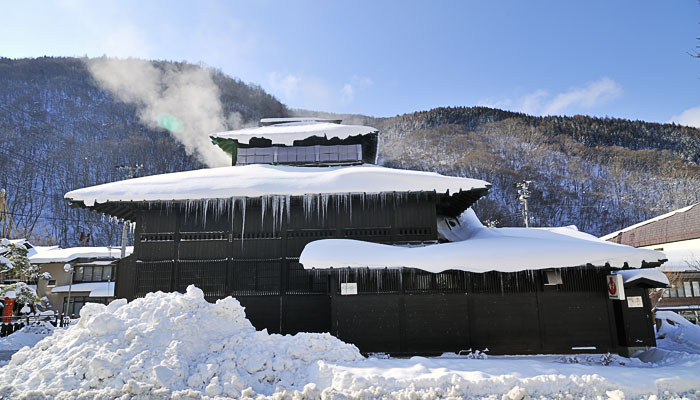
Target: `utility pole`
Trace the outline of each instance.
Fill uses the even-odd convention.
[[[126,172],[127,176],[127,179],[131,179],[135,177],[139,170],[143,168],[143,164],[138,164],[130,165],[119,165],[115,167],[117,170]],[[121,242],[121,258],[124,258],[126,254],[127,226],[127,222],[125,219],[123,222],[123,226]]]
[[[521,182],[517,183],[518,192],[519,196],[518,198],[520,203],[523,207],[522,212],[526,228],[529,228],[529,221],[528,198],[530,197],[529,184],[533,181],[526,180]]]
[[[4,188],[0,190],[0,220],[2,223],[2,228],[1,237],[10,239],[9,238],[12,232],[13,226],[12,214],[9,209],[6,199],[6,191]]]

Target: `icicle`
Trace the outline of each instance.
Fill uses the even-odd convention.
[[[206,199],[202,201],[203,209],[202,214],[203,224],[203,230],[206,231],[207,216],[207,212],[209,207],[209,199]]]
[[[261,199],[261,224],[260,228],[262,232],[263,231],[264,223],[265,213],[267,206],[267,196],[262,196]]]
[[[235,197],[231,197],[230,202],[231,200],[230,207],[230,213],[231,225],[230,223],[231,238],[234,239],[235,237],[235,227],[234,223],[235,219],[235,204],[236,200]]]
[[[286,209],[286,213],[287,223],[291,222],[290,221],[291,213],[291,195],[286,195],[285,202]]]
[[[272,198],[272,228],[273,238],[276,231],[277,223],[277,217],[278,209],[279,197],[273,195]]]
[[[242,215],[242,219],[241,240],[241,248],[243,248],[244,235],[245,229],[245,224],[246,204],[246,197],[241,198]]]
[[[322,194],[321,197],[321,202],[322,208],[319,213],[322,213],[322,217],[321,221],[324,225],[326,219],[328,204],[330,195],[328,194]]]
[[[305,220],[307,221],[310,219],[312,210],[313,210],[313,199],[312,195],[308,194],[304,194],[303,197],[303,204]]]

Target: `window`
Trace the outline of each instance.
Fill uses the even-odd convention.
[[[326,163],[347,162],[358,162],[362,160],[362,147],[359,143],[350,145],[335,145],[323,146],[319,145],[309,146],[276,147],[256,148],[239,148],[236,165],[243,165],[257,163],[309,163],[322,162]]]
[[[685,293],[685,297],[692,297],[691,282],[687,281],[682,283],[684,284],[683,285]]]
[[[108,298],[100,297],[74,296],[70,296],[70,304],[68,304],[68,297],[66,296],[63,301],[63,307],[64,313],[72,318],[77,318],[83,306],[87,303],[95,303],[108,304]]]
[[[88,282],[111,281],[113,265],[103,265],[97,266],[87,265],[77,267],[73,280],[76,282]]]
[[[48,280],[47,286],[55,286],[56,284],[56,280],[52,279],[50,280]]]
[[[700,282],[698,281],[694,281],[692,282],[693,296],[696,297],[700,297]]]

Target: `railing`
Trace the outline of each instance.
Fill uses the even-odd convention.
[[[54,326],[61,327],[67,324],[59,314],[54,314],[52,315],[37,315],[15,316],[8,316],[0,317],[0,338],[11,334],[23,328],[23,327],[41,322],[48,322]]]

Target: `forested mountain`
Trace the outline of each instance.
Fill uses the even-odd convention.
[[[486,180],[494,184],[489,195],[477,203],[476,210],[482,219],[496,221],[501,225],[523,225],[516,183],[525,180],[531,180],[529,206],[533,226],[576,225],[582,230],[599,236],[643,220],[700,201],[700,130],[676,125],[583,116],[565,117],[538,117],[482,107],[467,108],[442,108],[395,117],[370,121],[382,130],[380,155],[385,165],[435,171],[452,175],[468,176]]]
[[[238,113],[242,123],[256,123],[259,118],[298,115],[340,116],[347,123],[373,125],[381,130],[379,161],[388,166],[426,170],[487,180],[494,185],[488,196],[475,205],[480,217],[500,226],[523,224],[515,183],[531,179],[529,206],[533,226],[577,225],[581,230],[600,235],[700,200],[700,130],[676,125],[580,116],[568,117],[538,117],[482,107],[442,108],[387,118],[291,110],[261,89],[206,68],[189,64],[159,61],[151,63],[159,70],[178,71],[205,68],[216,86],[223,114]],[[0,187],[7,189],[9,206],[18,229],[12,236],[27,236],[39,243],[55,243],[65,246],[77,244],[81,232],[92,234],[92,245],[118,245],[122,227],[91,212],[68,208],[62,194],[74,189],[125,178],[125,173],[114,168],[118,165],[144,164],[139,176],[198,168],[205,166],[165,130],[144,124],[138,104],[121,102],[94,80],[86,65],[86,59],[66,58],[0,59]]]
[[[679,125],[583,116],[564,117],[560,116],[537,117],[485,107],[447,107],[386,118],[376,118],[353,114],[320,113],[306,110],[292,110],[293,114],[302,116],[315,115],[344,119],[348,123],[373,125],[381,130],[379,161],[386,166],[434,171],[449,175],[472,177],[487,180],[494,185],[487,196],[474,206],[481,219],[497,226],[524,226],[516,184],[525,180],[531,180],[529,205],[531,225],[536,226],[576,225],[579,229],[599,236],[652,217],[700,201],[700,130]]]
[[[81,232],[91,233],[94,245],[119,245],[122,227],[91,212],[69,208],[62,196],[69,190],[126,178],[124,172],[114,168],[118,165],[144,164],[139,176],[199,168],[204,165],[195,157],[188,155],[183,146],[174,140],[166,130],[150,128],[139,121],[137,105],[118,101],[94,81],[86,66],[86,59],[68,58],[0,59],[0,178],[0,187],[7,189],[7,201],[17,229],[13,236],[27,236],[39,243],[57,243],[64,246],[77,244]],[[243,83],[216,71],[210,71],[213,80],[219,89],[221,106],[225,112],[236,111],[246,123],[270,115],[287,115],[286,107],[259,87]],[[202,68],[185,63],[153,62],[154,67],[177,71],[184,68]]]

